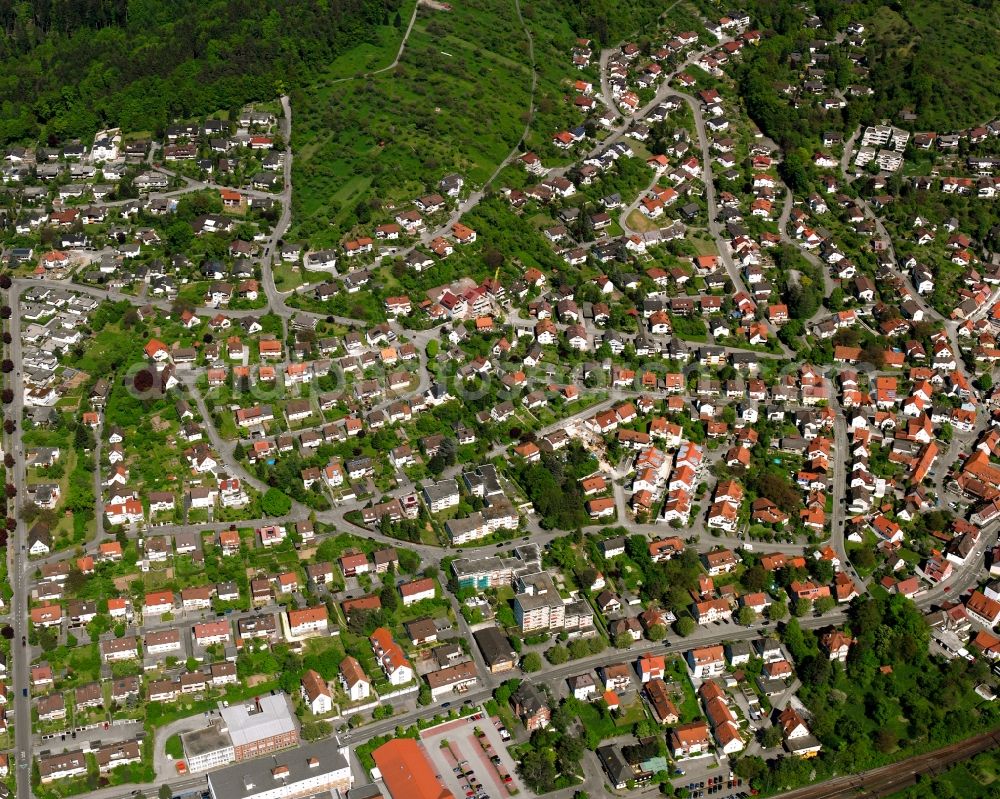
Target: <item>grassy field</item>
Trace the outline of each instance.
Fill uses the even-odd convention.
[[[708,238],[705,238],[699,235],[696,235],[688,239],[699,255],[718,255],[718,248],[714,241]]]
[[[364,42],[344,53],[331,63],[325,77],[330,81],[339,79],[352,78],[360,74],[371,72],[388,66],[395,57],[417,0],[404,0],[399,11],[399,26],[392,24],[381,26],[376,29],[374,37],[377,42]]]
[[[923,779],[915,786],[891,795],[886,799],[919,799],[959,797],[963,799],[985,799],[996,796],[998,787],[997,780],[1000,773],[1000,755],[995,751],[989,751],[954,766],[938,776]]]
[[[280,291],[286,291],[296,288],[306,282],[320,282],[327,276],[323,273],[305,271],[298,266],[281,261],[274,264],[273,273],[276,286]]]
[[[511,4],[492,0],[479,0],[457,6],[452,13],[422,8],[398,67],[373,77],[337,83],[327,75],[302,100],[295,125],[296,169],[295,217],[299,234],[321,243],[337,241],[358,216],[365,220],[369,195],[383,203],[405,203],[435,187],[436,181],[449,172],[462,172],[472,183],[482,184],[520,138],[529,104],[531,73],[526,53],[526,40]]]

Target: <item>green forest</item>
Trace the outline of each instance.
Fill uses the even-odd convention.
[[[99,0],[31,0],[0,3],[0,22],[5,33],[0,42],[0,143],[40,138],[58,141],[71,137],[87,137],[106,125],[121,126],[124,130],[157,133],[175,118],[194,117],[239,107],[251,100],[270,100],[288,88],[308,82],[311,71],[367,39],[378,25],[389,23],[401,0]]]
[[[819,649],[817,633],[801,627],[795,618],[783,628],[782,637],[794,661],[802,686],[798,694],[811,713],[810,728],[825,748],[816,759],[783,758],[767,761],[755,756],[744,756],[736,763],[735,771],[766,793],[774,793],[830,778],[837,774],[858,772],[950,743],[997,725],[998,709],[974,693],[975,686],[989,678],[989,667],[982,659],[971,662],[958,658],[950,661],[928,653],[929,629],[917,606],[905,597],[878,595],[854,600],[850,605],[848,629],[854,640],[844,668]]]
[[[87,0],[8,0],[0,3],[0,143],[85,137],[110,124],[132,132],[158,133],[173,119],[196,117],[274,97],[284,91],[307,90],[328,65],[362,45],[377,44],[385,25],[400,25],[401,0]],[[796,130],[810,130],[812,121],[771,105],[770,84],[785,56],[811,39],[830,35],[852,19],[866,21],[873,101],[847,112],[866,121],[912,109],[916,128],[947,130],[985,121],[1000,113],[1000,59],[994,46],[1000,27],[1000,10],[995,0],[959,0],[946,4],[925,0],[904,3],[874,0],[852,3],[818,0],[814,8],[824,27],[818,31],[804,27],[805,6],[785,0],[751,0],[746,5],[760,28],[773,35],[746,64],[741,81],[751,114],[778,142],[798,144]],[[637,0],[542,0],[521,3],[525,18],[553,14],[574,33],[609,45],[639,32],[671,5],[665,0],[644,3]],[[514,14],[512,2],[502,14]]]
[[[786,0],[752,0],[746,5],[758,26],[768,34],[763,43],[746,57],[736,72],[749,115],[787,151],[810,144],[820,131],[840,126],[838,121],[808,108],[797,109],[780,99],[774,85],[780,81],[796,82],[800,76],[788,67],[790,54],[806,50],[812,40],[831,40],[852,21],[865,24],[863,54],[870,70],[864,81],[875,91],[871,99],[853,100],[843,112],[842,125],[847,128],[888,119],[909,129],[948,132],[990,121],[1000,112],[1000,58],[995,44],[1000,30],[1000,7],[995,0],[952,0],[946,4],[933,0],[863,0],[849,4],[835,0],[817,0],[813,6],[822,26],[816,30],[805,25],[809,7]],[[826,67],[838,89],[861,80],[845,56],[838,53]],[[913,116],[902,118],[904,110]]]
[[[251,101],[270,100],[285,91],[307,88],[327,65],[359,45],[377,43],[380,26],[399,25],[402,0],[100,0],[5,0],[0,6],[0,144],[46,140],[56,143],[75,137],[86,138],[102,127],[119,126],[130,132],[160,133],[170,121],[235,109]],[[600,0],[558,0],[559,11],[578,33],[610,42],[651,21],[667,3]]]

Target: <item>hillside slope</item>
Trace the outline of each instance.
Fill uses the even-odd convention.
[[[314,246],[332,245],[357,224],[364,225],[372,212],[388,205],[407,202],[431,189],[443,175],[455,171],[481,186],[520,140],[533,106],[532,125],[525,146],[535,148],[559,130],[580,123],[580,112],[566,101],[567,85],[578,74],[570,64],[575,38],[609,36],[614,43],[653,22],[665,8],[678,5],[670,0],[607,2],[603,0],[521,0],[522,19],[513,0],[464,0],[452,3],[450,12],[422,6],[396,68],[385,69],[397,52],[396,46],[382,48],[382,61],[360,59],[353,73],[336,64],[291,96],[294,109],[294,226],[291,235],[309,239]],[[531,36],[538,80],[532,104],[532,66],[526,27]],[[685,23],[697,24],[696,17],[685,2]]]
[[[915,128],[942,131],[954,130],[990,121],[1000,112],[1000,4],[990,0],[976,2],[928,0],[909,0],[905,3],[888,3],[872,16],[868,55],[871,66],[872,85],[876,92],[875,114],[895,119],[901,110],[909,108],[917,114]]]
[[[790,52],[803,50],[813,38],[830,39],[853,21],[865,24],[865,56],[871,72],[863,81],[876,91],[872,103],[860,111],[861,121],[866,125],[885,117],[914,130],[952,131],[989,121],[1000,113],[1000,3],[995,0],[861,0],[851,3],[816,0],[813,8],[796,0],[748,0],[744,6],[760,28],[768,32],[765,49],[772,65],[756,62],[757,79],[768,81],[772,76],[774,63],[785,63]],[[820,31],[806,28],[803,21],[814,10],[825,25]],[[902,117],[903,110],[914,112],[916,119]],[[795,123],[784,125],[794,138]]]
[[[196,116],[239,106],[251,100],[271,99],[283,89],[310,81],[313,71],[372,36],[374,28],[395,16],[402,0],[115,0],[32,0],[18,3],[0,3],[0,144],[43,136],[58,140],[74,136],[87,137],[108,123],[133,131],[162,129],[172,118]]]

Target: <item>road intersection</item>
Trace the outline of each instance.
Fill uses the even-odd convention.
[[[8,545],[9,571],[13,596],[11,610],[15,739],[18,780],[17,799],[31,799],[30,773],[35,744],[31,723],[30,672],[32,649],[28,642],[28,603],[32,567],[64,558],[62,552],[29,564],[26,549],[28,529],[16,508],[16,498],[7,503],[15,506],[16,525]],[[282,97],[281,131],[285,142],[284,183],[280,194],[281,214],[263,247],[259,262],[268,311],[281,317],[285,331],[293,317],[318,319],[326,316],[293,309],[285,302],[291,292],[278,290],[272,267],[292,220],[292,110],[287,96]],[[37,280],[14,280],[5,303],[13,309],[6,328],[10,335],[9,356],[15,365],[4,382],[15,393],[7,415],[19,423],[12,433],[4,433],[4,450],[16,459],[8,478],[21,497],[26,494],[27,482],[20,423],[25,405],[22,378],[20,294]],[[640,119],[670,94],[678,94],[692,109],[699,141],[709,214],[709,228],[735,292],[748,289],[728,249],[718,217],[710,148],[698,99],[671,88],[665,80],[654,97],[635,117]],[[834,429],[833,503],[829,541],[843,567],[861,587],[865,585],[849,561],[844,535],[847,477],[848,433],[844,410],[835,399],[830,403],[836,414]],[[691,637],[663,642],[641,641],[629,650],[628,658],[645,653],[679,654],[694,646],[751,639],[774,631],[770,625],[739,626],[731,624],[699,627]],[[183,380],[204,421],[209,439],[227,471],[262,492],[268,487],[237,462],[234,442],[222,437],[192,376]],[[976,581],[979,562],[974,556],[947,579],[917,597],[917,605],[927,609],[963,592]],[[344,743],[392,732],[395,728],[434,716],[441,709],[430,707],[407,710],[343,736]],[[428,565],[438,565],[445,558],[456,554],[472,557],[496,553],[496,544],[455,548],[406,543]],[[445,224],[421,237],[422,244],[447,231],[484,197],[489,184],[519,153],[516,145],[485,185],[473,193],[452,212]],[[536,431],[537,436],[575,424],[640,392],[609,392],[609,399]],[[547,681],[559,681],[607,662],[611,656],[606,652],[547,669],[542,676]],[[71,289],[92,297],[170,309],[170,301],[142,298],[116,291],[74,284]],[[620,484],[615,489],[619,510],[618,524],[632,534],[655,536],[667,530],[663,525],[637,523],[628,517]],[[536,516],[530,515],[517,535],[543,547],[565,532],[543,529]],[[343,530],[359,530],[347,517],[355,506],[341,505],[315,514],[317,519]],[[465,696],[473,704],[487,700],[499,681],[479,662],[482,685]],[[296,502],[287,516],[241,521],[243,527],[295,522],[309,514],[305,507]],[[753,542],[754,552],[812,552],[817,547],[783,542]],[[803,627],[817,628],[845,621],[847,611],[836,609],[821,616],[802,618]],[[95,475],[97,537],[86,549],[93,549],[104,536],[99,473]],[[748,544],[740,537],[703,535],[699,543],[740,548]],[[626,136],[631,120],[615,128],[594,152],[601,151]],[[97,799],[127,796],[129,791],[142,786],[119,786],[91,793]],[[428,389],[432,378],[423,354],[419,366],[418,393]],[[185,187],[164,196],[217,187],[209,182],[187,181]],[[789,241],[786,228],[793,199],[789,191],[781,216],[782,239]],[[366,537],[391,545],[400,542],[376,529],[362,531]],[[415,333],[393,326],[423,348],[434,333]],[[997,539],[997,527],[988,527],[978,547],[977,555]],[[170,781],[175,790],[202,785],[203,777]],[[602,101],[614,108],[607,80],[606,69],[602,69]],[[190,527],[168,524],[149,529],[167,535]],[[235,319],[261,312],[211,309]],[[157,779],[166,779],[168,764],[162,758],[157,761]],[[197,525],[202,530],[221,530],[230,524],[218,522]],[[707,50],[694,53],[674,71],[675,75]],[[455,608],[461,634],[467,637],[471,631]],[[488,457],[502,455],[508,448],[503,443],[490,449]],[[944,322],[958,352],[955,325]],[[357,326],[362,320],[334,317],[340,323]],[[458,465],[444,471],[444,478],[458,474]],[[784,345],[780,357],[792,358],[795,354]],[[407,486],[388,493],[394,497],[412,489]],[[100,462],[100,428],[94,462]],[[552,170],[551,175],[565,174],[569,167]],[[879,234],[889,237],[875,216]],[[603,51],[600,62],[606,67],[608,51]],[[588,787],[596,779],[588,773]],[[593,789],[600,790],[599,774]]]

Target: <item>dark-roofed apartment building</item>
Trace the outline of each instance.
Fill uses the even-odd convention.
[[[476,642],[491,673],[497,673],[512,670],[517,660],[517,655],[510,643],[509,639],[495,625],[475,631],[473,635]]]
[[[141,762],[141,748],[137,739],[108,745],[97,749],[96,758],[100,772],[105,774],[120,766]]]

